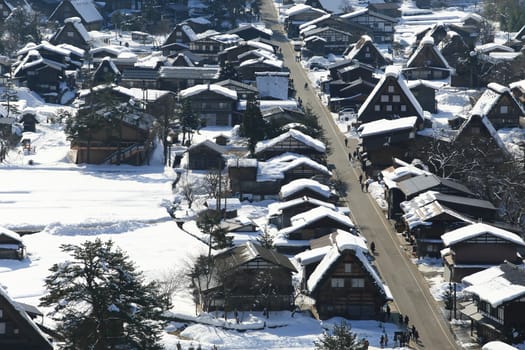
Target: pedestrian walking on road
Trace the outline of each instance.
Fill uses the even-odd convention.
[[[363,178],[363,174],[360,174],[359,177],[359,183],[362,184]]]
[[[381,335],[380,340],[380,344],[381,348],[384,348],[384,335]]]
[[[361,188],[361,191],[364,192],[364,189],[365,185],[362,181],[360,184]]]
[[[419,343],[419,334],[417,330],[417,328],[414,333],[414,339],[416,343]]]
[[[370,178],[366,178],[368,179],[365,182],[365,192],[368,192],[369,185],[374,181]]]
[[[376,247],[374,242],[372,240],[370,247],[372,254],[375,254],[375,251]]]
[[[358,157],[359,153],[358,153],[357,149],[353,152],[354,158],[358,159]]]
[[[398,317],[398,322],[401,326],[403,323],[403,317],[401,313],[400,313]]]
[[[391,310],[389,306],[390,305],[386,305],[386,314],[388,322],[390,320]]]
[[[352,162],[352,154],[350,153],[348,153],[348,156],[349,162]]]
[[[409,319],[408,315],[405,315],[404,319],[404,323],[406,327],[408,327]]]
[[[348,147],[348,139],[345,137],[344,141],[345,145],[345,147]]]

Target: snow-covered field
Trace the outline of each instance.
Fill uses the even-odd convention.
[[[0,164],[0,226],[13,229],[39,232],[22,236],[27,250],[27,257],[21,261],[0,259],[0,283],[15,300],[38,306],[40,297],[46,293],[42,283],[52,265],[69,257],[60,250],[60,244],[78,244],[98,237],[104,240],[110,239],[127,253],[148,279],[161,279],[174,272],[186,269],[194,258],[207,248],[202,242],[179,228],[166,211],[166,207],[174,198],[170,187],[174,177],[173,170],[163,168],[160,152],[155,152],[150,165],[141,167],[80,165],[70,164],[67,158],[69,146],[61,124],[48,120],[61,106],[47,105],[29,95],[27,99],[19,102],[25,107],[35,108],[40,122],[37,126],[37,132],[23,135],[30,138],[37,151],[25,155],[20,146],[10,152],[5,163]],[[174,298],[172,312],[192,322],[180,333],[181,338],[171,333],[184,325],[172,322],[163,339],[167,349],[175,349],[178,341],[184,346],[202,344],[204,350],[216,345],[221,349],[313,349],[313,343],[335,320],[322,323],[306,315],[297,314],[292,318],[290,311],[270,314],[270,321],[257,314],[243,314],[241,328],[248,329],[241,332],[228,328],[220,315],[203,315],[195,319],[195,307],[188,289],[181,288]],[[376,321],[349,321],[359,338],[367,338],[372,346],[379,347],[379,338],[384,331],[392,338],[397,327],[394,323],[381,324]],[[248,217],[265,215],[268,201],[244,206],[240,213]],[[52,322],[46,317],[46,325]]]

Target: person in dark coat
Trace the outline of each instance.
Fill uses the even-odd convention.
[[[406,327],[408,327],[409,319],[408,315],[405,315],[404,319],[404,323]]]

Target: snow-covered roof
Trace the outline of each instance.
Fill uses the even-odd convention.
[[[444,67],[448,69],[450,69],[450,67],[447,61],[444,57],[441,52],[434,44],[434,40],[432,36],[428,35],[427,34],[421,41],[418,47],[415,52],[411,55],[406,64],[406,67],[412,67],[415,59],[420,55],[422,50],[427,47],[431,47],[431,49],[435,54],[441,62]]]
[[[305,166],[316,170],[328,176],[332,174],[327,167],[315,161],[308,157],[301,155],[288,152],[269,159],[267,161],[258,163],[257,182],[272,181],[284,178],[287,171],[300,166]]]
[[[188,25],[187,24],[183,24],[181,27],[181,29],[186,36],[187,36],[190,41],[194,41],[198,39],[197,35],[193,29]]]
[[[256,64],[261,63],[278,68],[282,69],[284,65],[283,61],[278,59],[270,59],[263,57],[258,57],[260,58],[255,58],[246,60],[240,63],[240,67],[252,65]]]
[[[284,209],[305,203],[309,203],[318,206],[323,206],[335,211],[336,207],[334,204],[326,202],[313,198],[306,196],[301,197],[293,199],[288,201],[271,203],[268,207],[268,216],[279,215],[282,211]]]
[[[261,141],[256,144],[255,151],[256,154],[261,152],[283,141],[290,137],[312,148],[321,153],[323,153],[326,151],[326,147],[323,142],[315,139],[310,136],[305,134],[300,131],[294,129],[290,129],[289,131],[271,139]]]
[[[49,342],[48,338],[34,322],[29,316],[22,305],[22,304],[18,303],[10,297],[6,290],[0,285],[0,294],[6,301],[12,305],[12,306],[33,330],[41,337],[42,341],[49,345],[49,349],[53,349],[53,345]]]
[[[261,111],[277,107],[280,107],[298,112],[299,108],[296,100],[291,99],[289,100],[259,100],[259,108]],[[246,110],[246,106],[247,102],[246,100],[241,100],[238,104],[237,108],[240,112]]]
[[[384,85],[386,85],[389,80],[386,79],[391,78],[395,78],[395,81],[406,96],[410,102],[416,110],[418,117],[423,118],[424,114],[423,110],[421,106],[413,94],[408,87],[406,83],[403,78],[403,75],[399,71],[399,67],[393,66],[386,66],[385,73],[369,95],[358,111],[359,116],[365,111],[375,98],[383,89]]]
[[[212,149],[218,153],[222,154],[225,152],[225,148],[221,145],[216,144],[216,143],[207,139],[203,141],[192,145],[188,148],[188,150],[192,150],[193,149],[201,146],[205,146]]]
[[[56,53],[65,57],[69,56],[69,51],[61,48],[50,43],[46,41],[42,41],[41,43],[37,45],[33,43],[28,43],[25,47],[21,49],[17,52],[17,56],[19,56],[27,54],[28,52],[36,50],[37,51],[44,50]]]
[[[96,8],[94,1],[90,0],[70,0],[70,2],[78,13],[84,20],[85,22],[90,23],[104,20],[99,11]]]
[[[68,51],[71,53],[75,54],[75,55],[80,57],[84,57],[85,51],[85,50],[69,44],[63,43],[56,46],[60,48]]]
[[[418,226],[428,226],[432,225],[432,222],[428,221],[443,213],[445,213],[453,217],[466,223],[475,223],[472,220],[449,208],[442,206],[437,200],[419,205],[411,201],[401,203],[401,207],[405,213],[403,216],[404,221],[408,224],[409,228],[412,229]]]
[[[114,56],[117,56],[123,52],[130,52],[129,48],[124,47],[115,45],[110,45],[106,46],[103,46],[94,48],[89,51],[93,55],[103,52],[110,54]]]
[[[486,44],[475,46],[475,50],[482,53],[486,53],[495,50],[507,52],[514,52],[514,49],[505,45],[494,43],[486,43]]]
[[[88,42],[92,39],[91,38],[88,32],[85,27],[82,23],[81,19],[78,17],[71,17],[64,20],[64,23],[71,23],[73,26],[85,41]]]
[[[300,264],[304,266],[321,261],[324,257],[332,248],[331,246],[325,246],[317,248],[308,250],[307,250],[298,254],[294,257]]]
[[[407,117],[396,119],[389,120],[383,119],[362,124],[358,130],[360,137],[367,137],[380,134],[408,129],[413,129],[416,125],[418,117]]]
[[[285,11],[284,14],[287,16],[291,16],[306,12],[316,12],[320,14],[326,14],[326,12],[322,10],[308,5],[302,4],[296,4]]]
[[[512,346],[505,343],[501,341],[491,341],[482,346],[482,350],[520,350],[517,348]]]
[[[366,242],[363,238],[341,230],[337,230],[336,232],[330,235],[332,246],[312,273],[308,279],[307,283],[307,287],[310,292],[313,292],[318,286],[332,266],[338,261],[342,253],[347,250],[354,251],[356,256],[371,276],[376,284],[382,291],[388,300],[393,300],[393,297],[388,287],[384,284],[379,275],[368,259],[366,255],[368,252]],[[321,249],[326,250],[324,247],[315,249],[313,250]]]
[[[187,98],[201,93],[205,91],[210,91],[224,96],[233,100],[237,100],[237,92],[234,90],[215,84],[199,84],[183,90],[179,92],[180,96],[183,98]]]
[[[351,219],[347,216],[341,213],[335,211],[329,208],[323,206],[319,206],[291,217],[291,226],[282,229],[278,231],[277,236],[286,237],[288,236],[288,234],[324,218],[329,218],[345,226],[349,229],[355,228],[355,226]]]
[[[17,233],[6,228],[0,226],[0,235],[4,235],[12,239],[17,241],[22,242],[22,240],[21,236]],[[1,286],[0,288],[1,290]]]
[[[231,211],[240,209],[242,206],[242,204],[238,198],[221,198],[221,207]],[[208,198],[206,201],[206,207],[212,210],[216,209],[217,205],[217,199],[215,198]]]
[[[463,291],[474,294],[482,300],[490,303],[492,307],[497,307],[506,302],[516,299],[525,295],[525,265],[516,265],[509,263],[505,263],[500,265],[489,268],[465,277],[461,281],[469,286]]]
[[[328,13],[323,15],[304,23],[300,25],[299,24],[300,34],[302,34],[306,32],[306,31],[311,30],[315,28],[317,28],[317,23],[318,23],[332,17],[332,16],[333,15]]]
[[[497,89],[495,90],[491,88],[487,88],[476,102],[476,103],[473,107],[470,112],[472,114],[476,114],[481,116],[485,116],[489,113],[499,100],[501,98],[501,94]],[[495,86],[496,83],[494,83],[490,86]]]
[[[411,80],[407,81],[407,86],[408,86],[410,90],[418,86],[423,85],[427,87],[431,88],[435,90],[438,90],[444,86],[448,84],[447,83],[442,81],[432,81],[420,79],[415,79],[417,80]]]
[[[260,49],[274,53],[274,48],[270,45],[259,41],[253,40],[248,40],[246,43],[247,45]]]
[[[325,198],[329,198],[332,194],[329,187],[316,181],[312,179],[296,179],[285,185],[281,187],[280,192],[281,197],[285,198],[304,189],[309,189],[325,197]]]
[[[513,243],[521,246],[525,246],[525,241],[518,235],[514,233],[492,226],[482,223],[476,223],[445,233],[441,237],[445,246],[453,245],[458,243],[481,235],[488,234]]]
[[[511,61],[523,55],[521,52],[490,52],[489,55],[490,57],[498,60],[507,61]]]
[[[16,68],[13,73],[13,76],[17,77],[19,73],[27,69],[38,65],[43,64],[51,68],[59,71],[66,68],[66,65],[58,62],[43,58],[38,51],[33,50],[28,53]]]

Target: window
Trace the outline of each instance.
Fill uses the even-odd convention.
[[[389,95],[381,95],[380,100],[382,102],[389,102]]]
[[[18,335],[19,333],[19,329],[18,328],[14,328],[13,330],[13,334]]]
[[[0,309],[0,319],[3,318],[3,309]]]
[[[379,111],[381,110],[380,105],[374,105],[374,111],[378,112]]]
[[[388,88],[388,92],[391,93],[395,92],[395,89],[393,85],[389,85]]]
[[[344,279],[342,278],[332,278],[331,281],[331,287],[334,288],[343,288],[344,286]]]
[[[68,30],[67,35],[67,37],[71,37],[69,38],[74,37],[74,33],[73,32],[69,32]]]
[[[508,107],[509,106],[500,106],[500,113],[503,114],[507,114],[509,112]]]
[[[351,273],[352,271],[352,264],[348,263],[345,263],[344,265],[345,273]]]
[[[386,105],[386,111],[391,112],[392,110],[392,105]]]
[[[371,54],[369,53],[365,53],[365,58],[370,58],[371,56]]]
[[[364,288],[365,283],[364,278],[354,278],[351,280],[351,284],[352,288]]]
[[[182,37],[182,32],[178,31],[176,33],[176,37]]]
[[[392,101],[395,102],[400,102],[400,95],[393,95],[392,97]]]
[[[400,111],[405,112],[407,111],[407,106],[405,105],[401,105],[400,107]]]
[[[0,322],[0,334],[6,334],[6,323],[4,322]]]

